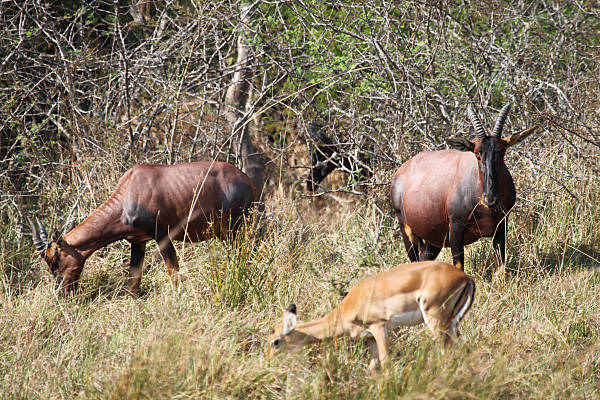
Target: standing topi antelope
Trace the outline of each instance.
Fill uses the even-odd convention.
[[[391,201],[400,223],[403,240],[410,260],[435,260],[442,247],[450,247],[454,265],[462,270],[464,266],[464,245],[472,243],[480,238],[493,236],[493,246],[501,265],[500,271],[504,270],[505,256],[506,224],[509,213],[515,202],[516,194],[512,178],[504,162],[505,150],[530,135],[537,127],[529,128],[502,139],[502,130],[510,108],[508,103],[501,110],[491,135],[487,135],[479,118],[469,105],[466,111],[477,134],[477,139],[455,138],[446,139],[447,143],[456,149],[421,152],[402,165],[393,175],[391,183]]]
[[[139,289],[146,243],[153,239],[158,243],[160,253],[173,281],[177,284],[179,267],[176,252],[171,240],[203,241],[213,237],[225,238],[229,233],[235,233],[248,209],[256,199],[256,189],[247,175],[231,164],[220,162],[194,162],[168,166],[143,164],[134,166],[121,177],[115,190],[107,200],[82,222],[56,241],[49,242],[44,226],[37,219],[37,228],[30,219],[34,243],[41,256],[49,266],[59,285],[68,293],[75,288],[86,259],[97,250],[113,242],[124,239],[131,243],[131,257],[129,271],[129,291],[135,295],[139,294]]]
[[[273,355],[284,349],[318,342],[327,338],[349,335],[354,338],[360,335],[367,338],[370,349],[371,358],[369,366],[371,370],[384,362],[388,354],[388,345],[387,332],[397,326],[413,326],[425,322],[434,335],[442,338],[445,345],[451,344],[453,334],[458,335],[457,327],[472,305],[475,289],[474,281],[462,271],[447,263],[431,261],[416,263],[404,264],[360,281],[331,313],[319,319],[310,322],[302,323],[296,321],[296,306],[292,304],[284,311],[283,321],[274,328],[269,337],[269,354]]]

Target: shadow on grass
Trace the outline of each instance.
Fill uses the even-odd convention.
[[[505,270],[505,278],[518,278],[524,275],[535,277],[545,277],[563,272],[572,271],[577,271],[600,268],[600,248],[589,243],[581,243],[576,245],[564,244],[559,244],[552,249],[544,252],[540,251],[535,255],[536,263],[531,265],[524,265],[517,252],[508,257]],[[485,280],[493,280],[495,274],[499,268],[499,263],[495,260],[493,252],[485,250],[472,253],[469,258],[468,264],[476,266],[475,271],[466,271],[475,274]]]
[[[121,266],[116,265],[111,271],[110,269],[97,271],[87,275],[82,279],[74,297],[77,301],[86,304],[91,303],[99,299],[115,299],[127,297],[133,297],[129,291],[128,284],[128,262],[123,262]],[[148,295],[155,292],[163,282],[155,282],[150,276],[152,273],[150,265],[145,264],[140,287],[139,298],[143,299]],[[158,272],[168,275],[166,270]],[[166,284],[171,284],[167,280]]]
[[[125,273],[109,273],[106,271],[98,271],[82,280],[75,296],[78,302],[85,303],[91,303],[101,298],[118,298],[128,296],[130,296],[127,286],[127,277]],[[140,297],[143,297],[144,293],[140,293]]]
[[[600,250],[598,246],[594,246],[588,243],[583,243],[572,246],[568,244],[563,244],[559,247],[551,251],[539,255],[544,269],[547,273],[554,274],[566,270],[570,270],[574,271],[600,267]]]

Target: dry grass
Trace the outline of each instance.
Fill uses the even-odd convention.
[[[367,350],[362,343],[344,339],[306,348],[269,360],[266,356],[266,336],[286,305],[295,301],[302,319],[314,318],[331,309],[341,294],[361,278],[408,260],[395,235],[390,214],[382,215],[369,201],[327,198],[293,200],[275,195],[268,200],[269,219],[241,234],[233,245],[216,241],[192,245],[176,244],[186,278],[181,286],[173,289],[154,245],[150,247],[140,300],[126,295],[126,275],[121,266],[129,251],[125,243],[113,244],[90,259],[85,270],[81,289],[74,299],[57,298],[47,272],[30,247],[24,247],[11,257],[4,246],[1,257],[14,265],[16,273],[0,276],[0,392],[4,398],[283,398],[562,398],[596,398],[600,396],[600,347],[599,260],[600,180],[583,166],[570,160],[568,167],[560,155],[546,154],[544,164],[572,168],[576,177],[567,185],[577,200],[562,192],[546,194],[557,185],[547,177],[514,173],[520,192],[519,206],[510,221],[506,280],[491,281],[495,267],[489,238],[467,248],[467,271],[475,277],[477,288],[475,305],[462,325],[463,336],[452,350],[443,354],[423,326],[394,332],[392,358],[386,370],[372,376],[366,372]],[[91,208],[101,200],[111,183],[80,199]],[[527,161],[515,156],[513,171],[526,167]],[[450,261],[450,253],[445,249],[439,258]],[[32,266],[25,272],[18,265]]]

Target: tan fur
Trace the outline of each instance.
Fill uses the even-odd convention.
[[[283,332],[286,319],[291,317],[289,310],[284,313],[283,322],[277,325],[269,337],[269,353],[273,354],[287,347],[292,347],[317,342],[326,338],[345,335],[356,337],[366,332],[369,337],[372,357],[370,367],[373,368],[386,359],[388,351],[387,332],[394,324],[393,318],[422,315],[422,319],[414,318],[397,325],[414,325],[424,320],[435,336],[443,338],[445,344],[450,344],[451,335],[456,331],[457,321],[452,325],[461,309],[464,316],[472,304],[475,286],[471,278],[462,271],[447,263],[432,261],[426,261],[401,265],[379,274],[360,281],[331,313],[319,319],[305,323],[297,323],[290,332]]]

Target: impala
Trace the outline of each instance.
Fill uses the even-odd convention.
[[[176,252],[171,240],[203,241],[212,237],[224,238],[230,233],[235,233],[244,215],[256,198],[256,190],[251,180],[241,171],[231,164],[220,162],[194,162],[168,166],[143,164],[134,166],[121,177],[116,188],[109,198],[82,222],[56,241],[49,242],[46,230],[38,219],[37,226],[30,220],[34,244],[59,284],[67,294],[76,287],[85,262],[95,251],[113,242],[124,239],[131,243],[131,257],[129,271],[129,290],[134,296],[139,293],[146,243],[153,239],[158,243],[161,256],[173,281],[177,284],[179,266]]]
[[[446,345],[450,344],[459,324],[472,305],[475,289],[474,281],[462,271],[447,263],[432,261],[427,261],[401,265],[361,281],[351,290],[331,313],[319,319],[309,322],[298,322],[296,318],[296,306],[292,304],[284,311],[283,321],[274,328],[269,337],[269,354],[273,355],[283,350],[341,336],[365,337],[369,345],[371,357],[369,366],[371,370],[382,364],[388,356],[388,330],[398,326],[414,326],[424,322],[436,337],[441,338]]]

